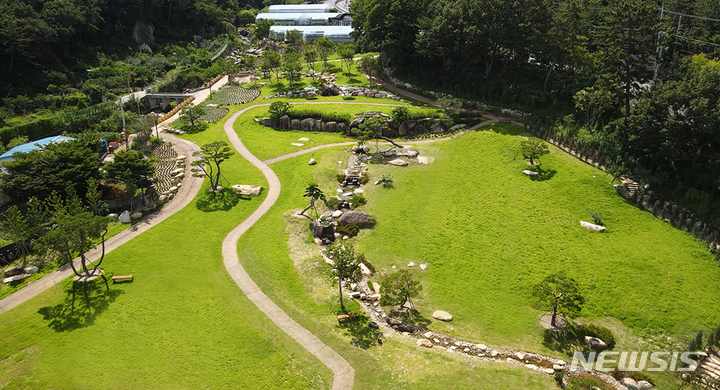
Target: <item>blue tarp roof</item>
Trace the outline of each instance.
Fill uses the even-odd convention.
[[[0,160],[12,157],[20,153],[27,153],[31,151],[40,149],[45,146],[49,144],[63,142],[68,141],[76,139],[75,138],[63,136],[53,136],[34,141],[21,145],[14,147],[4,154],[0,155]]]

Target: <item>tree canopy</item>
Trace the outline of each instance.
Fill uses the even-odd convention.
[[[2,166],[10,172],[3,177],[2,190],[10,196],[23,200],[27,200],[31,197],[36,197],[42,199],[48,197],[52,192],[65,193],[68,184],[78,193],[85,193],[85,186],[89,178],[99,178],[98,169],[99,165],[97,159],[100,145],[98,140],[91,137],[79,137],[78,139],[59,143],[49,144],[40,150],[35,150],[28,153],[21,153],[15,156],[15,161],[4,162]]]

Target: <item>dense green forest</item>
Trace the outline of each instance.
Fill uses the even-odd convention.
[[[102,89],[120,84],[135,86],[147,85],[164,72],[175,66],[176,56],[193,55],[187,51],[193,47],[213,49],[205,42],[233,28],[243,8],[262,6],[262,2],[247,0],[201,0],[197,1],[179,0],[54,0],[50,1],[28,0],[1,0],[0,5],[0,78],[0,98],[12,98],[19,96],[33,97],[39,93],[67,96],[77,89],[97,100]],[[126,60],[122,67],[115,64],[116,60]]]
[[[720,222],[720,213],[716,211],[720,199],[720,64],[712,59],[720,58],[720,7],[717,0],[521,0],[354,0],[353,5],[353,24],[358,45],[364,50],[380,50],[395,75],[423,87],[506,107],[532,112],[537,126],[548,128],[574,138],[580,143],[602,151],[609,159],[607,167],[616,174],[629,174],[636,179],[651,183],[669,197],[679,200],[713,222]]]

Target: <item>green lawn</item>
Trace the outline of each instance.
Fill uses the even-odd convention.
[[[65,260],[59,260],[47,265],[38,272],[27,278],[20,281],[9,284],[0,284],[0,299],[10,295],[23,288],[34,281],[37,280],[54,271],[63,264],[68,262]],[[125,224],[115,220],[108,224],[108,231],[106,235],[106,240],[121,232],[131,226],[141,221],[142,220],[134,220],[129,224]],[[32,264],[31,258],[28,258],[28,265]],[[16,260],[15,264],[19,264],[20,260]]]
[[[601,323],[614,329],[620,338],[617,348],[683,348],[696,330],[714,328],[720,320],[720,294],[720,269],[713,257],[701,242],[627,203],[613,191],[610,176],[551,146],[551,154],[542,158],[542,167],[548,173],[543,180],[531,180],[520,172],[528,167],[519,154],[521,127],[505,124],[495,124],[452,141],[419,147],[422,154],[436,158],[434,165],[408,167],[374,166],[370,167],[371,179],[390,172],[396,182],[394,191],[368,185],[366,210],[379,221],[375,229],[357,243],[375,265],[385,270],[392,266],[404,267],[411,261],[430,264],[427,271],[418,275],[426,288],[418,307],[426,317],[439,308],[455,315],[452,323],[433,322],[432,328],[490,344],[553,353],[541,344],[542,334],[537,321],[541,313],[530,308],[529,288],[549,273],[564,270],[578,281],[587,302],[582,314],[585,322]],[[582,229],[578,221],[589,220],[592,211],[604,213],[607,232],[600,234]]]
[[[86,310],[80,299],[74,313],[70,313],[68,297],[63,291],[67,282],[2,315],[0,323],[0,365],[0,388],[112,389],[165,388],[179,389],[218,388],[328,388],[332,378],[331,373],[311,355],[274,326],[242,293],[226,273],[221,258],[221,242],[225,235],[256,208],[265,197],[224,203],[208,203],[206,193],[202,191],[197,200],[170,218],[107,255],[103,268],[114,274],[134,273],[135,281],[130,284],[112,285],[109,296],[93,299],[92,310]],[[267,185],[259,172],[237,155],[223,164],[223,174],[233,183]],[[200,143],[226,139],[219,124],[191,138]]]
[[[528,288],[553,271],[564,270],[579,281],[587,302],[581,320],[611,327],[619,340],[616,349],[682,347],[697,329],[714,327],[720,320],[720,297],[712,292],[720,288],[720,269],[703,244],[622,200],[609,183],[611,177],[551,146],[551,154],[541,159],[547,175],[537,182],[520,173],[527,165],[518,154],[522,128],[507,124],[495,124],[452,141],[420,146],[421,154],[437,158],[433,165],[402,167],[370,165],[371,181],[389,172],[395,179],[395,190],[366,185],[367,211],[376,217],[378,224],[372,231],[363,231],[354,242],[382,272],[411,262],[430,264],[427,272],[417,274],[425,288],[417,307],[427,319],[435,309],[447,310],[456,316],[452,323],[431,322],[431,328],[497,347],[519,348],[564,357],[542,344],[542,330],[536,322],[541,313],[531,308]],[[319,183],[326,193],[334,192],[337,161],[345,161],[348,154],[341,149],[315,152],[318,166],[306,166],[307,155],[273,164],[284,186],[274,210],[241,240],[241,261],[265,291],[314,332],[324,335],[327,342],[337,336],[327,331],[338,305],[331,285],[320,276],[319,257],[308,240],[304,222],[282,223],[282,215],[306,205],[300,194],[309,181]],[[603,212],[608,230],[604,235],[581,229],[579,220],[590,220],[591,211]],[[253,152],[264,154],[269,142],[250,142],[245,129],[236,129]],[[667,375],[655,375],[658,382],[667,385],[673,380]],[[304,239],[307,246],[303,251],[296,248]],[[277,238],[285,228],[285,237]]]
[[[276,130],[255,122],[254,118],[269,117],[268,107],[257,107],[249,110],[236,120],[234,128],[245,145],[260,159],[264,160],[300,150],[308,149],[317,145],[340,142],[356,142],[354,138],[344,136],[338,133],[311,132]],[[325,104],[296,105],[297,109],[321,110],[327,110],[334,113],[355,115],[360,113],[372,111],[378,112],[391,113],[394,107],[390,106],[376,105],[369,103],[397,104],[396,101],[385,99],[360,98],[351,102],[356,103],[365,102],[369,104],[341,104],[337,105]],[[413,107],[409,107],[411,113],[433,113],[437,111]],[[295,146],[290,143],[302,143],[304,146]],[[309,138],[309,141],[299,141],[299,138]],[[310,158],[316,154],[310,154],[306,159]],[[287,101],[294,102],[293,100],[283,99]],[[322,151],[316,153],[322,155]],[[338,99],[333,97],[328,99]]]
[[[307,155],[276,163],[271,166],[278,175],[282,184],[280,198],[273,208],[239,240],[238,252],[241,262],[264,292],[296,320],[346,358],[356,371],[355,389],[499,389],[556,389],[552,377],[509,364],[480,361],[437,349],[426,350],[415,346],[413,340],[390,334],[382,346],[377,346],[375,339],[367,330],[367,319],[363,319],[350,328],[339,327],[335,316],[339,309],[335,287],[324,268],[315,263],[321,262],[315,245],[308,236],[306,222],[288,215],[290,211],[304,207],[306,203],[301,195],[308,182],[315,181],[327,190],[334,184],[337,161],[346,159],[348,155],[342,148],[330,148],[317,156],[318,165],[307,166]],[[359,311],[357,303],[351,302],[347,308],[352,311]]]

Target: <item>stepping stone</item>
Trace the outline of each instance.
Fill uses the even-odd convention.
[[[304,137],[302,137],[298,139],[298,141],[305,142],[309,141],[311,139]]]
[[[522,171],[525,175],[532,176],[538,176],[538,172],[530,170],[524,170]]]
[[[302,143],[291,143],[292,146],[296,146],[301,147],[305,145]]]

